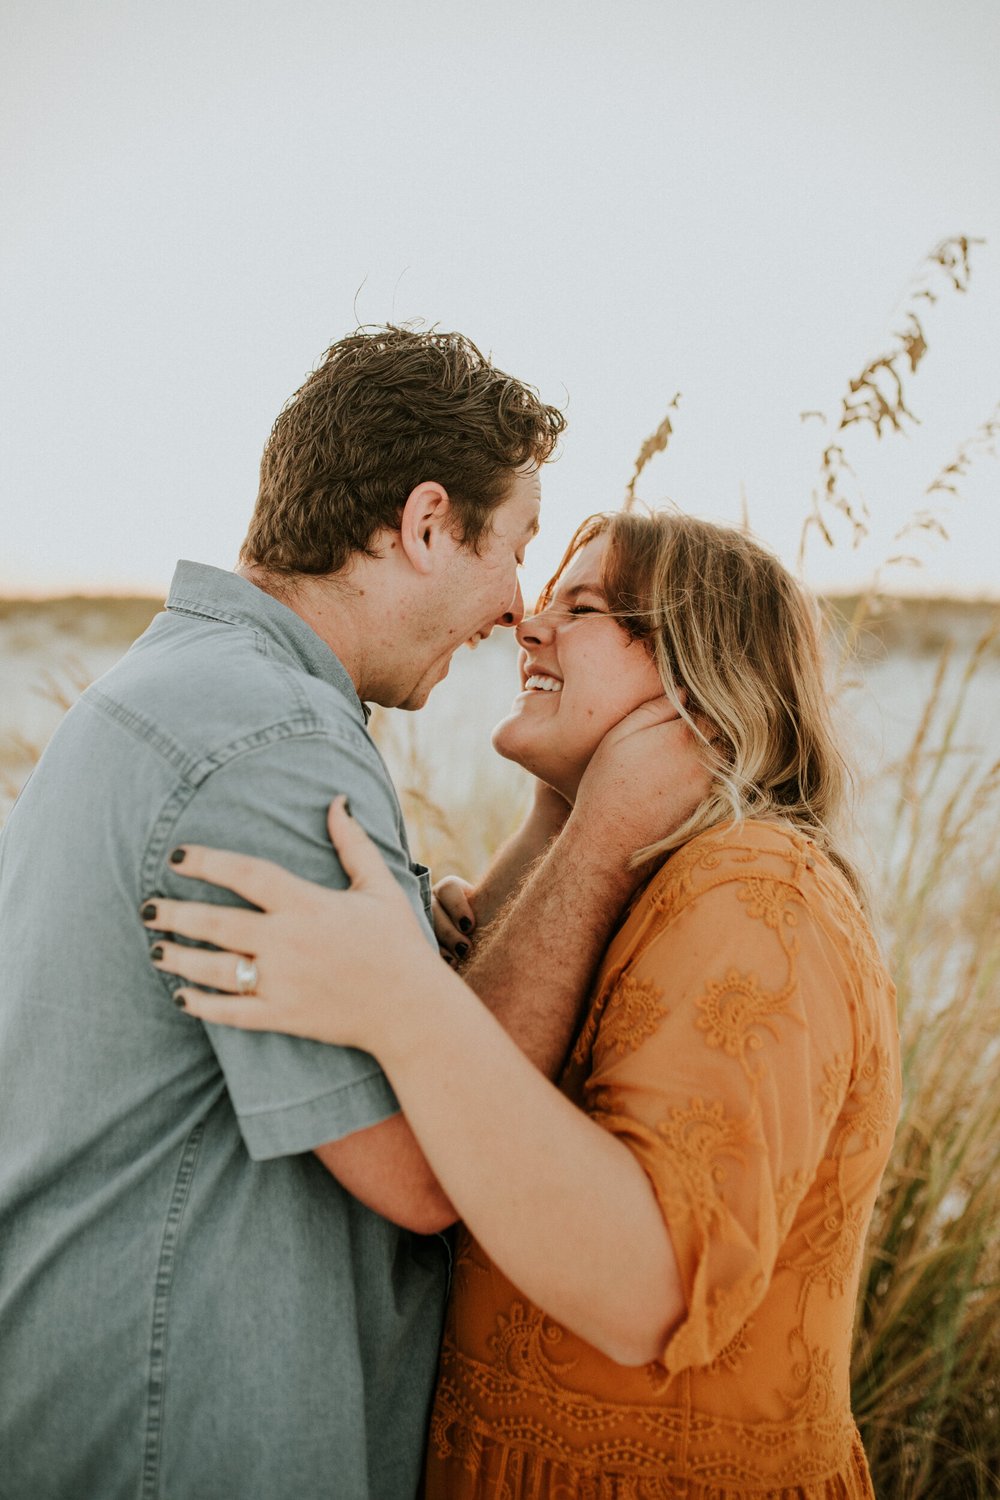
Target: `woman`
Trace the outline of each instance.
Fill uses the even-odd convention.
[[[180,993],[193,1016],[364,1047],[377,1055],[432,1166],[464,1220],[428,1449],[427,1496],[799,1497],[871,1497],[867,1466],[849,1406],[848,1359],[863,1243],[898,1112],[899,1073],[893,992],[863,914],[858,881],[837,839],[846,776],[833,740],[813,610],[785,569],[745,535],[673,514],[595,516],[578,531],[536,614],[518,628],[523,689],[493,743],[570,803],[602,731],[601,702],[623,715],[663,691],[688,723],[708,773],[708,793],[688,821],[663,842],[635,853],[652,873],[624,914],[597,976],[587,1014],[557,1088],[536,1072],[455,975],[443,975],[363,833],[335,803],[329,827],[355,890],[323,892],[261,863],[188,848],[183,871],[230,886],[269,914],[227,911],[212,940],[235,952],[221,956],[164,944],[160,967],[206,984],[234,971],[237,952],[255,955],[275,994],[240,1000],[187,988]],[[205,908],[166,902],[156,926],[204,938]],[[345,980],[331,997],[326,978],[334,965]]]

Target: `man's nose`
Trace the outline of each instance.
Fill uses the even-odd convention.
[[[519,578],[516,583],[515,595],[508,610],[498,617],[497,623],[505,627],[518,627],[524,617],[524,603]]]

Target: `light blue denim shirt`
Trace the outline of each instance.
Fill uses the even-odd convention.
[[[415,1237],[362,1206],[321,1166],[311,1149],[381,1121],[398,1109],[387,1080],[369,1054],[284,1037],[206,1027],[172,1005],[171,982],[152,968],[138,908],[152,894],[232,901],[231,895],[178,878],[167,856],[181,842],[202,842],[265,856],[330,887],[346,883],[324,828],[330,797],[344,791],[427,927],[428,876],[410,860],[400,808],[352,683],[336,657],[294,613],[234,574],[181,562],[166,607],[131,650],[66,716],[10,816],[0,854],[0,1500],[412,1500],[418,1477],[445,1294],[447,1251],[442,1239]]]

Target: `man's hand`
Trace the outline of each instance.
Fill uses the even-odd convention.
[[[598,747],[581,780],[569,827],[606,852],[607,859],[627,867],[635,852],[666,837],[687,820],[710,791],[711,776],[706,766],[705,748],[668,698],[661,697],[640,706],[610,730]],[[644,877],[641,870],[634,875],[636,885]]]

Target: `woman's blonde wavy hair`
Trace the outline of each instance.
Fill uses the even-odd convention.
[[[568,563],[590,540],[607,535],[602,578],[610,609],[632,637],[643,641],[657,664],[664,687],[702,743],[714,779],[709,796],[673,835],[639,852],[641,860],[665,854],[718,824],[754,819],[782,822],[811,836],[840,869],[859,898],[864,900],[863,883],[840,843],[852,778],[835,736],[824,675],[818,605],[775,557],[745,533],[666,510],[647,514],[631,511],[595,514],[581,524],[539,604],[544,608]]]

